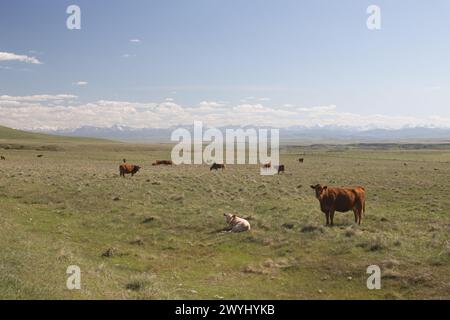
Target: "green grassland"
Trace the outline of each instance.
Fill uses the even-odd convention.
[[[228,165],[225,171],[210,172],[207,165],[185,165],[169,167],[152,167],[153,160],[171,158],[169,145],[137,145],[90,139],[54,137],[17,132],[0,127],[0,154],[7,158],[0,162],[0,298],[9,299],[320,299],[450,299],[450,149],[436,148],[404,150],[396,148],[283,148],[281,159],[287,171],[279,176],[261,176],[257,165]],[[336,186],[364,185],[367,193],[366,212],[361,226],[353,225],[353,213],[336,213],[335,227],[325,227],[323,215],[309,185],[317,183]],[[252,226],[251,232],[237,234],[217,232],[226,225],[222,214],[230,211],[248,218]],[[368,290],[366,268],[374,263],[382,269],[382,290]],[[66,285],[66,267],[77,264],[81,269],[81,290],[67,290]],[[122,158],[143,167],[135,177],[119,178],[118,167]],[[305,160],[303,164],[297,162],[300,153]]]

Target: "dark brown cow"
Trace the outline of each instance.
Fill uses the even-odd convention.
[[[140,166],[135,165],[126,163],[124,163],[119,166],[120,176],[125,177],[125,174],[131,174],[131,176],[133,176],[140,170]]]
[[[44,155],[40,154],[36,156],[39,158],[44,157],[42,156]]]
[[[305,162],[304,161],[304,158],[300,158],[297,160],[301,163]]]
[[[326,215],[326,225],[333,224],[334,215],[335,211],[342,212],[353,210],[356,224],[361,224],[362,215],[365,211],[365,190],[363,187],[349,188],[336,188],[318,185],[311,185],[311,188],[315,190],[316,196],[320,203],[321,211]]]
[[[280,172],[285,172],[285,166],[283,165],[279,165],[277,171],[278,174],[282,173]]]
[[[5,160],[7,159],[3,156],[1,156],[1,160]]]
[[[210,172],[211,170],[215,170],[222,169],[222,172],[225,168],[225,165],[223,164],[218,164],[214,162],[210,168]]]
[[[160,165],[173,165],[173,162],[170,160],[157,160],[156,162],[152,163],[153,166]]]

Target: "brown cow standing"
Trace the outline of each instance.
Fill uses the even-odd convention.
[[[316,198],[320,201],[321,211],[325,213],[326,219],[326,225],[333,224],[334,215],[335,211],[342,212],[353,210],[356,224],[361,225],[362,214],[365,212],[365,190],[363,187],[349,188],[336,188],[318,185],[312,186],[310,187],[316,191]]]
[[[210,172],[211,170],[215,170],[222,169],[222,172],[225,168],[225,165],[223,164],[218,164],[214,162],[210,168]]]
[[[173,162],[170,160],[157,160],[156,162],[152,163],[153,166],[160,165],[173,165]]]
[[[7,159],[3,156],[1,156],[1,160],[5,160]]]
[[[119,166],[120,176],[125,177],[125,174],[131,174],[131,176],[133,176],[140,170],[140,166],[135,165],[126,163],[124,163]]]
[[[305,162],[304,161],[304,158],[300,158],[297,160],[301,163]]]

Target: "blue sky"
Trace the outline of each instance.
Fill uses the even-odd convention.
[[[411,0],[383,1],[376,0],[310,1],[289,0],[273,1],[248,0],[84,1],[19,1],[0,2],[0,97],[0,124],[29,129],[90,125],[107,126],[118,124],[133,126],[159,126],[188,123],[194,119],[208,121],[215,125],[240,124],[261,124],[278,126],[328,124],[351,125],[358,121],[367,126],[384,126],[423,125],[450,126],[450,2],[446,0],[424,1]],[[81,30],[67,30],[66,25],[66,7],[76,3],[81,9]],[[373,3],[381,8],[381,30],[368,30],[366,8]]]

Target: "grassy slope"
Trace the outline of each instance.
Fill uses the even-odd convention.
[[[104,143],[68,144],[63,139],[56,151],[42,151],[44,157],[36,159],[34,148],[0,150],[8,159],[0,163],[0,298],[222,298],[369,298],[450,298],[449,192],[450,150],[426,150],[416,151],[318,150],[306,152],[304,164],[300,165],[288,148],[281,158],[288,171],[283,176],[261,177],[257,166],[230,166],[223,172],[210,172],[207,166],[152,167],[152,161],[169,157],[170,148],[163,146],[138,146]],[[335,228],[323,228],[324,220],[308,184],[318,182],[333,185],[364,185],[367,190],[367,212],[362,227],[352,225],[352,214],[337,213]],[[222,214],[230,210],[245,216],[252,215],[252,232],[239,234],[222,234],[214,232],[224,226]],[[366,287],[366,266],[379,263],[383,272],[382,291],[369,291]],[[80,265],[82,272],[82,291],[66,290],[66,267],[72,264]],[[117,167],[122,157],[142,165],[144,169],[133,178],[118,178]],[[101,257],[108,248],[113,248],[111,257]]]
[[[17,130],[2,126],[0,126],[0,139],[29,139],[34,140],[38,139],[42,140],[46,140],[59,138],[60,137],[48,135]]]
[[[61,143],[88,143],[111,142],[111,141],[100,139],[84,137],[70,137],[54,135],[38,133],[24,131],[8,128],[9,127],[0,126],[0,144],[5,144],[9,143],[15,145],[22,142],[26,145],[33,145],[37,143]]]

